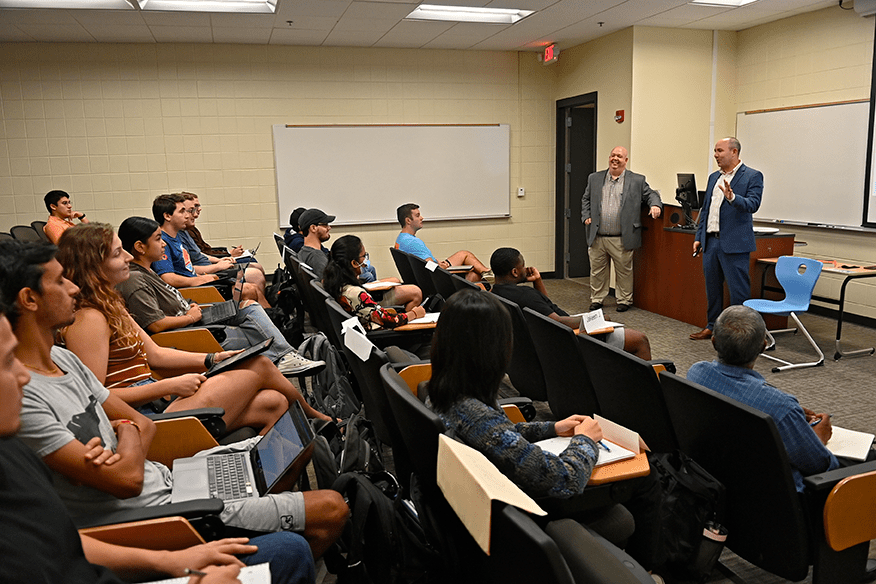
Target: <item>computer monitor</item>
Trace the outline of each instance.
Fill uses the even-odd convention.
[[[687,229],[691,229],[695,228],[695,224],[692,218],[692,210],[699,210],[702,206],[702,198],[696,189],[695,176],[693,173],[677,173],[677,180],[676,199],[682,206],[685,217],[685,224],[681,226]]]

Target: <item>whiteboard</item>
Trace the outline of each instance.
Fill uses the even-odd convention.
[[[754,219],[794,221],[823,225],[860,227],[862,222],[869,114],[869,102],[861,102],[737,115],[737,136],[742,146],[740,158],[746,165],[761,171],[765,177],[762,203]]]
[[[280,225],[287,228],[289,215],[297,207],[315,207],[337,217],[335,224],[343,225],[396,222],[396,208],[402,204],[413,203],[420,205],[424,216],[430,220],[510,217],[510,138],[509,125],[363,125],[297,126],[273,125],[273,133]]]

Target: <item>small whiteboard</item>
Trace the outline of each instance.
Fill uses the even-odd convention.
[[[280,225],[287,227],[290,213],[297,207],[315,207],[337,217],[335,223],[340,225],[396,222],[396,208],[405,203],[417,203],[428,220],[506,217],[510,215],[510,134],[508,125],[355,125],[299,126],[273,125],[273,132]]]
[[[762,172],[764,176],[764,189],[762,203],[754,219],[806,222],[822,225],[860,227],[862,223],[869,111],[869,102],[737,114],[737,136],[742,146],[740,157],[745,164]]]

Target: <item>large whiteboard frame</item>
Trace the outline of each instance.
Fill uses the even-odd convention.
[[[764,195],[755,219],[804,223],[817,226],[843,226],[861,228],[863,220],[863,198],[867,149],[869,102],[854,102],[758,112],[742,112],[737,115],[737,136],[742,145],[741,158],[745,164],[764,173]]]
[[[396,207],[413,201],[422,207],[424,216],[431,220],[510,217],[510,130],[508,125],[331,125],[309,126],[273,125],[273,133],[280,226],[287,227],[290,213],[297,207],[316,207],[337,218],[336,225],[395,223]]]

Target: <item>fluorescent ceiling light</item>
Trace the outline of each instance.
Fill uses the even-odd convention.
[[[275,13],[277,0],[136,0],[142,10],[155,11],[213,12],[236,13]]]
[[[500,24],[513,24],[534,13],[530,10],[487,8],[459,6],[446,6],[422,4],[412,11],[405,19],[422,20]]]
[[[740,7],[758,0],[691,0],[690,4],[713,7],[729,7],[733,8]]]
[[[102,9],[131,10],[136,9],[134,5],[126,0],[66,0],[61,6],[57,0],[0,0],[0,8],[13,8],[32,9],[37,8],[90,9]]]

